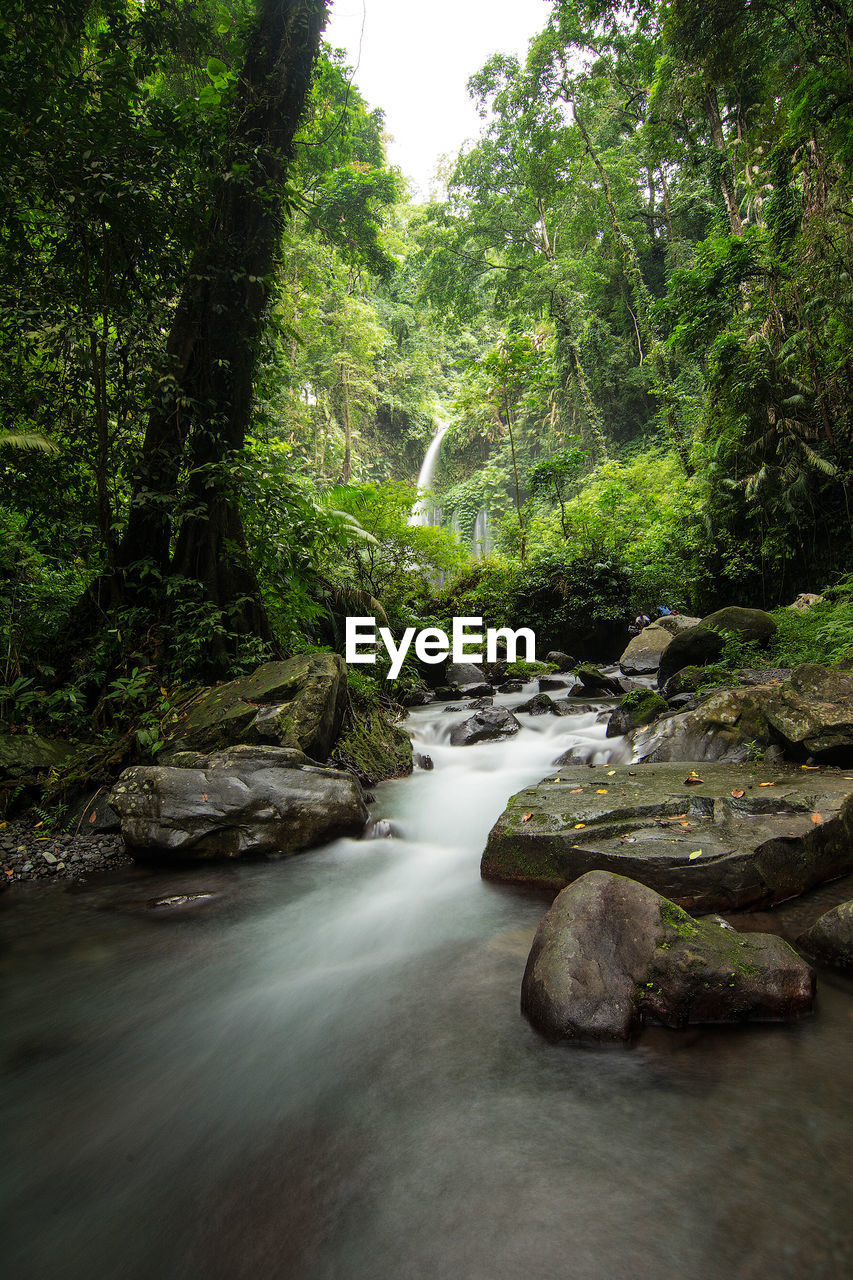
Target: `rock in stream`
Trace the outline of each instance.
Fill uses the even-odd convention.
[[[700,775],[683,764],[618,766],[566,766],[552,777],[514,796],[491,831],[481,864],[481,875],[490,880],[540,887],[556,893],[588,871],[603,869],[636,879],[692,911],[728,910],[783,901],[853,868],[853,779],[832,770],[802,770],[790,766],[702,764]]]

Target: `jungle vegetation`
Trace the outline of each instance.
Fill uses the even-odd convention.
[[[850,617],[853,414],[853,17],[845,0],[551,0],[524,62],[497,54],[470,81],[483,129],[449,169],[443,199],[417,204],[385,156],[383,112],[365,102],[341,53],[323,44],[324,0],[7,0],[0,14],[0,623],[0,715],[18,730],[36,721],[78,736],[162,718],[178,690],[240,672],[273,655],[340,645],[345,614],[381,613],[394,628],[459,611],[541,628],[554,642],[578,617],[620,621],[659,601],[700,615],[729,602],[777,609],[803,590],[835,592],[807,634],[785,633],[796,652],[836,653]],[[441,524],[410,525],[418,468],[441,415],[450,420],[436,482]],[[471,542],[479,512],[487,512],[495,548],[475,559]]]

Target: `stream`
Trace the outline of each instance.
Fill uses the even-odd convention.
[[[488,831],[511,794],[545,776],[554,757],[573,744],[601,764],[615,747],[593,715],[520,717],[524,730],[507,742],[452,748],[447,735],[466,713],[434,705],[413,711],[408,725],[436,768],[378,787],[374,814],[395,820],[397,839],[340,842],[286,861],[171,871],[131,870],[74,887],[23,885],[0,900],[3,947],[3,1252],[13,1280],[562,1280],[767,1280],[806,1280],[853,1275],[850,1215],[853,1022],[850,979],[822,972],[817,1016],[798,1025],[646,1032],[633,1050],[591,1051],[548,1044],[519,1015],[519,987],[529,945],[547,899],[481,882],[478,864]],[[535,690],[495,698],[511,708]],[[193,894],[188,903],[152,903]]]

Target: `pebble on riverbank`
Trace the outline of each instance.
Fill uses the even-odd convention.
[[[120,835],[75,835],[68,833],[46,833],[23,820],[15,820],[0,826],[0,879],[5,887],[17,882],[59,878],[72,881],[79,880],[89,873],[133,865]]]

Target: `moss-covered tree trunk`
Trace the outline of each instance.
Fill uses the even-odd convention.
[[[129,574],[136,562],[153,560],[160,569],[167,569],[177,507],[175,496],[184,464],[189,470],[172,569],[201,582],[209,599],[229,613],[235,631],[267,635],[269,630],[247,550],[237,498],[239,480],[228,460],[243,445],[250,416],[258,345],[280,243],[286,203],[285,177],[326,15],[326,0],[261,0],[232,107],[231,144],[218,184],[208,226],[193,259],[168,340],[169,368],[149,417],[140,470],[118,563]]]

